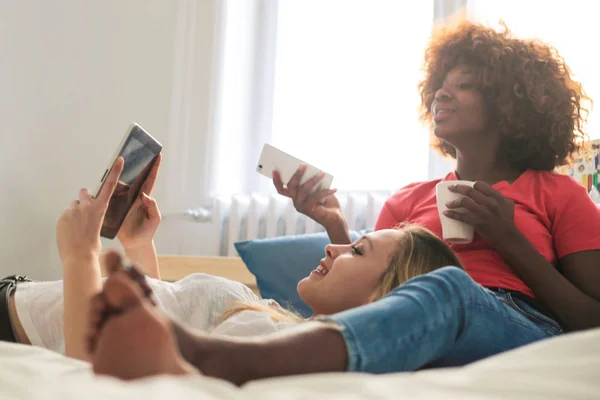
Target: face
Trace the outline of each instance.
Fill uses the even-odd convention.
[[[449,71],[441,87],[436,93],[431,109],[434,125],[434,132],[435,136],[448,142],[458,148],[463,140],[473,144],[473,139],[483,136],[487,130],[487,114],[485,110],[483,94],[476,89],[474,76],[467,66],[459,66]]]
[[[298,292],[300,296],[313,310],[317,314],[331,314],[360,306],[368,303],[371,297],[379,285],[381,277],[388,267],[392,254],[396,250],[401,233],[397,230],[380,230],[366,235],[351,245],[328,245],[325,249],[325,257],[321,260],[320,265],[298,284]]]

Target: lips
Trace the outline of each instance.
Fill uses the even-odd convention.
[[[317,272],[321,275],[324,276],[329,272],[329,270],[327,266],[323,260],[321,260],[320,265],[314,270]]]
[[[433,117],[434,121],[438,122],[443,120],[447,118],[454,113],[455,113],[456,110],[452,108],[445,106],[437,106],[437,105],[433,107]]]

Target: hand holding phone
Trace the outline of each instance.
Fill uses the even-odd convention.
[[[291,198],[296,210],[312,219],[327,228],[343,219],[340,205],[334,194],[336,189],[330,189],[333,178],[334,177],[270,145],[265,144],[256,170],[268,177],[272,178],[275,186],[279,194]]]
[[[162,158],[161,154],[159,154],[140,190],[140,194],[134,202],[130,209],[117,234],[117,238],[126,251],[129,249],[139,249],[151,244],[155,234],[161,222],[161,215],[156,200],[151,197],[152,193],[158,174]]]
[[[265,144],[258,162],[257,171],[267,177],[272,179],[274,171],[278,173],[282,181],[286,186],[302,165],[307,166],[297,185],[302,185],[306,183],[311,179],[322,172],[321,170],[268,144]],[[310,193],[325,189],[330,189],[333,179],[331,174],[324,173],[323,177],[318,183],[311,188]]]

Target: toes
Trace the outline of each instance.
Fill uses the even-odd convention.
[[[123,258],[119,252],[115,250],[110,250],[103,254],[102,260],[102,264],[106,272],[110,275],[118,272],[123,270]]]
[[[125,272],[125,274],[139,286],[144,296],[150,299],[153,304],[155,303],[152,297],[153,291],[147,282],[144,274],[136,267],[126,262],[126,261],[118,251],[114,250],[109,250],[102,256],[102,266],[109,276],[116,274],[120,272]]]
[[[96,346],[97,337],[108,317],[109,312],[109,308],[105,300],[102,292],[92,297],[90,304],[90,317],[88,331],[86,338],[86,342],[89,354],[93,354]]]
[[[129,266],[125,268],[126,274],[139,285],[143,292],[145,297],[151,298],[153,291],[149,284],[147,282],[145,275],[141,273],[137,267],[133,266]]]
[[[116,312],[120,312],[140,304],[144,298],[144,294],[140,286],[126,275],[124,272],[112,274],[105,282],[103,292],[103,296],[108,306]]]
[[[100,326],[103,319],[105,319],[105,315],[108,311],[108,307],[104,298],[102,292],[96,295],[91,299],[90,304],[90,323],[93,329],[99,329]]]

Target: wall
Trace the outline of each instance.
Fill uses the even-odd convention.
[[[35,279],[59,279],[61,274],[55,243],[55,221],[59,214],[77,194],[80,187],[94,188],[125,129],[132,120],[139,122],[169,148],[155,194],[160,203],[169,205],[164,224],[157,238],[157,246],[162,253],[180,252],[186,242],[197,254],[217,246],[214,242],[193,243],[207,228],[177,217],[180,203],[169,202],[165,176],[177,173],[185,144],[174,139],[174,131],[181,128],[181,109],[173,107],[174,101],[186,94],[185,85],[194,85],[195,97],[180,106],[193,107],[193,113],[184,121],[191,137],[195,135],[197,143],[210,125],[212,65],[214,43],[215,7],[213,1],[137,0],[0,0],[0,7],[0,167],[0,276],[15,273],[26,274]],[[181,77],[182,66],[190,53],[195,58],[194,73]],[[181,31],[182,21],[189,23],[192,5],[194,30]],[[195,39],[182,48],[180,37],[191,33]],[[105,241],[104,246],[115,246],[114,242]]]

